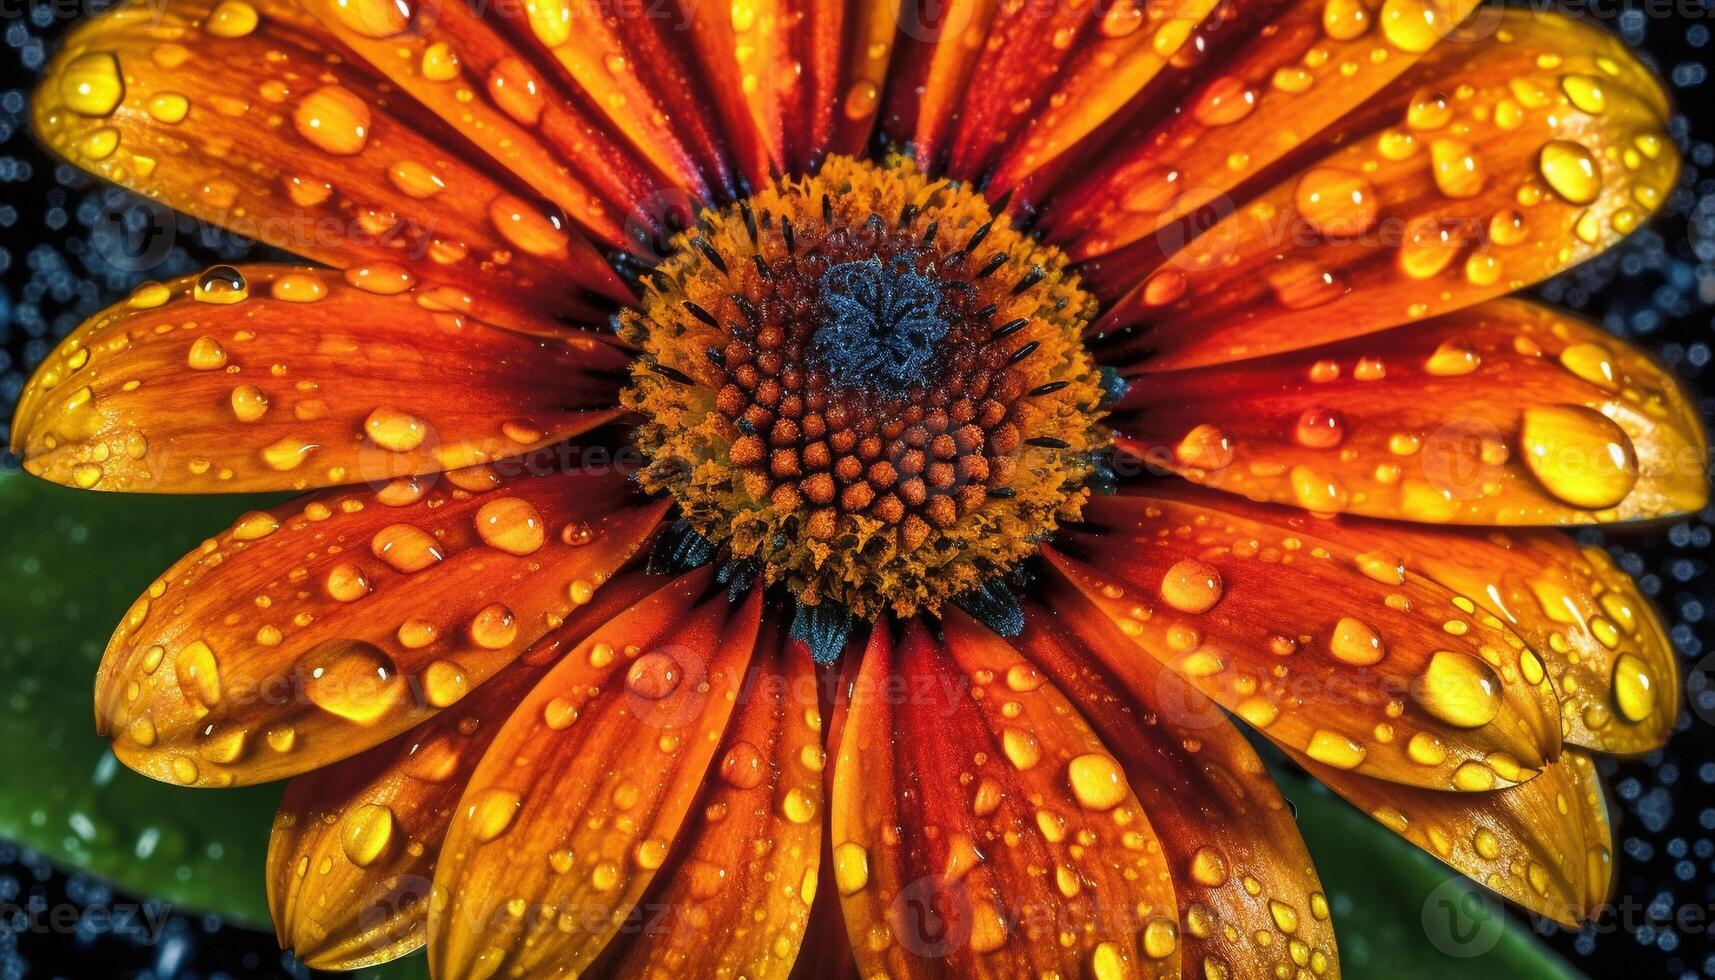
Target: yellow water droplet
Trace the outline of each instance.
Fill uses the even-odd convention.
[[[518,631],[518,623],[511,609],[501,603],[491,603],[479,610],[468,625],[467,634],[472,642],[481,648],[493,650],[503,649],[515,641]]]
[[[280,526],[279,520],[273,515],[265,511],[251,511],[243,515],[234,522],[232,533],[234,539],[238,541],[255,541],[274,533]]]
[[[1562,89],[1570,100],[1578,109],[1593,115],[1601,114],[1606,108],[1605,94],[1600,79],[1590,75],[1574,73],[1562,77]]]
[[[364,431],[378,445],[393,452],[407,452],[415,449],[422,444],[427,434],[427,424],[415,416],[392,408],[380,407],[371,412],[364,422]]]
[[[195,640],[181,648],[174,660],[175,675],[181,691],[193,698],[204,707],[210,707],[219,702],[222,693],[219,666],[213,650],[203,640]]]
[[[394,664],[380,649],[359,641],[331,641],[313,648],[299,659],[297,669],[303,692],[310,701],[331,714],[361,724],[373,722],[387,713],[403,698],[405,691]]]
[[[863,846],[855,842],[847,841],[836,846],[833,851],[835,881],[841,895],[852,895],[862,890],[868,884],[869,878],[868,852]]]
[[[1097,980],[1127,980],[1134,976],[1130,960],[1118,943],[1111,941],[1104,941],[1097,944],[1091,954],[1090,965],[1091,974]]]
[[[1474,197],[1481,193],[1485,178],[1485,171],[1480,159],[1471,145],[1461,140],[1442,138],[1431,141],[1430,146],[1433,179],[1439,191],[1447,197],[1461,199]]]
[[[1654,709],[1656,681],[1652,670],[1640,657],[1627,653],[1621,653],[1616,659],[1613,666],[1611,680],[1615,704],[1621,716],[1633,723],[1642,722],[1652,714]]]
[[[371,122],[371,112],[367,103],[352,91],[336,85],[328,85],[311,92],[299,104],[294,113],[294,122],[297,132],[314,146],[330,154],[345,156],[360,153],[367,144]]]
[[[1601,167],[1594,154],[1583,144],[1569,140],[1551,140],[1542,147],[1538,160],[1539,171],[1550,187],[1563,198],[1576,205],[1590,204],[1599,196],[1602,184]]]
[[[1216,426],[1209,424],[1199,424],[1189,431],[1174,449],[1175,460],[1182,466],[1205,470],[1219,470],[1231,464],[1236,452],[1229,438]]]
[[[1337,623],[1329,642],[1330,651],[1343,662],[1359,666],[1367,666],[1380,662],[1385,655],[1385,646],[1379,634],[1366,623],[1351,617],[1342,617]]]
[[[1340,769],[1353,769],[1362,762],[1366,754],[1366,750],[1361,744],[1347,736],[1323,729],[1318,729],[1313,732],[1305,751],[1312,759]]]
[[[351,811],[345,819],[341,834],[341,843],[345,856],[357,867],[368,867],[381,857],[393,838],[394,818],[390,808],[379,804],[364,804]]]
[[[408,524],[394,524],[383,528],[374,535],[371,542],[372,553],[397,570],[410,573],[422,570],[440,561],[444,556],[443,548],[433,536],[419,528]]]
[[[1218,887],[1226,882],[1229,872],[1227,861],[1223,855],[1213,847],[1205,846],[1199,848],[1193,853],[1190,864],[1190,875],[1193,880],[1206,887]]]
[[[1474,657],[1459,652],[1443,650],[1434,652],[1424,672],[1413,686],[1413,697],[1428,713],[1446,723],[1461,728],[1475,728],[1487,724],[1498,715],[1501,705],[1501,680],[1489,666]]]
[[[1370,13],[1368,8],[1358,0],[1327,0],[1323,7],[1322,20],[1323,30],[1330,38],[1340,41],[1352,40],[1364,34],[1370,24]]]
[[[412,15],[411,9],[406,0],[333,0],[331,5],[334,13],[340,22],[362,36],[375,39],[384,39],[394,37],[404,32],[410,24]]]
[[[259,22],[259,15],[254,6],[244,0],[222,0],[209,15],[204,26],[208,33],[218,37],[231,39],[247,36],[255,30]]]
[[[124,87],[116,55],[110,52],[98,51],[79,55],[66,64],[61,73],[58,85],[60,97],[68,108],[81,115],[93,117],[106,117],[112,113],[124,96]]]
[[[1324,235],[1345,238],[1360,235],[1374,223],[1378,213],[1378,204],[1374,188],[1366,178],[1350,171],[1331,167],[1317,167],[1308,171],[1299,179],[1294,192],[1294,202],[1299,213],[1312,228]]]
[[[1427,732],[1418,732],[1412,736],[1407,745],[1408,757],[1418,764],[1428,766],[1439,766],[1445,761],[1446,753],[1439,737]]]
[[[496,197],[489,205],[489,219],[505,239],[521,251],[538,256],[562,255],[567,247],[567,235],[560,220],[543,214],[517,197],[503,194]]]
[[[1382,32],[1387,41],[1402,50],[1413,53],[1428,52],[1453,28],[1450,19],[1440,6],[1430,0],[1385,0],[1380,13]]]
[[[1145,955],[1152,959],[1164,959],[1172,955],[1178,946],[1178,929],[1174,922],[1166,918],[1158,916],[1151,919],[1146,923],[1143,935],[1142,946]]]
[[[499,789],[489,789],[481,792],[467,808],[467,814],[478,840],[485,843],[493,841],[505,833],[513,824],[522,802],[516,793]]]
[[[1627,497],[1640,477],[1635,447],[1622,429],[1602,414],[1582,405],[1536,406],[1525,411],[1519,437],[1525,463],[1544,488],[1560,500],[1578,507],[1597,509],[1615,506]]]
[[[1042,752],[1040,745],[1035,737],[1029,733],[1016,728],[1007,727],[1002,733],[1002,744],[1004,753],[1016,769],[1027,770],[1033,767],[1040,761]]]
[[[807,824],[816,816],[816,800],[810,793],[795,786],[787,792],[781,801],[781,812],[791,822],[797,824]]]
[[[1171,566],[1164,576],[1160,588],[1162,598],[1174,609],[1193,614],[1206,612],[1218,603],[1223,593],[1223,583],[1219,571],[1207,563],[1194,559],[1184,559]]]
[[[514,497],[503,497],[485,503],[476,516],[476,527],[480,538],[489,546],[516,556],[524,556],[534,553],[544,544],[546,537],[544,521],[537,509],[527,501]]]
[[[429,664],[423,673],[423,689],[425,699],[431,707],[443,708],[458,702],[470,689],[465,671],[452,661],[438,660]]]
[[[320,277],[311,273],[301,272],[283,274],[270,284],[270,294],[272,298],[285,302],[298,303],[309,303],[319,301],[328,295],[327,287]]]
[[[329,570],[325,582],[325,588],[329,596],[340,602],[349,602],[358,600],[369,594],[371,588],[367,578],[361,567],[351,562],[343,562]]]
[[[1438,377],[1459,376],[1469,374],[1477,370],[1481,363],[1481,356],[1469,347],[1456,341],[1446,341],[1440,344],[1424,364],[1424,371]]]
[[[424,48],[419,69],[427,80],[441,82],[450,81],[457,78],[460,70],[458,56],[446,41],[436,41]]]
[[[1271,917],[1281,932],[1289,935],[1295,933],[1298,926],[1298,918],[1296,910],[1289,905],[1276,899],[1270,899],[1268,905]]]
[[[1068,780],[1074,796],[1082,807],[1090,810],[1105,811],[1113,809],[1128,797],[1130,790],[1123,772],[1113,758],[1100,754],[1085,754],[1073,758],[1068,765]]]

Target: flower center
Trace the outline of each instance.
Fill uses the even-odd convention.
[[[746,580],[786,585],[801,604],[873,619],[887,608],[904,617],[986,589],[1032,552],[1063,521],[1078,518],[1097,455],[1111,440],[1102,424],[1105,385],[1079,340],[1096,304],[1067,271],[1064,256],[1015,230],[968,187],[924,177],[908,161],[874,165],[836,156],[816,176],[781,179],[738,206],[704,212],[662,265],[647,275],[645,300],[619,317],[622,337],[642,350],[624,403],[643,417],[636,437],[649,462],[639,477],[648,489],[672,493],[689,528],[725,553]]]

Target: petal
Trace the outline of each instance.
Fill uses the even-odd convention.
[[[1195,366],[1307,347],[1437,315],[1523,288],[1597,254],[1662,205],[1676,180],[1679,159],[1665,132],[1664,95],[1618,40],[1562,15],[1507,11],[1492,37],[1468,44],[1444,44],[1293,158],[1296,171],[1268,175],[1273,186],[1233,207],[1218,198],[1211,207],[1226,216],[1178,252],[1172,247],[1189,235],[1181,226],[1139,243],[1139,253],[1083,263],[1079,271],[1101,292],[1131,289],[1099,322],[1100,358],[1118,365],[1148,360],[1150,371]]]
[[[1105,127],[1114,131],[1081,144],[1072,142],[1101,123],[1111,99],[1126,95],[1099,56],[1061,89],[1073,94],[1034,117],[1031,131],[1038,141],[1013,150],[995,180],[1005,185],[1053,160],[1053,175],[1034,177],[1033,195],[1047,196],[1041,227],[1076,259],[1087,259],[1131,245],[1263,173],[1412,67],[1424,53],[1411,37],[1404,48],[1378,26],[1378,11],[1362,3],[1299,0],[1281,5],[1258,3],[1227,5],[1192,31],[1183,24],[1146,25],[1138,14],[1185,16],[1177,6],[1118,4],[1109,24],[1136,32],[1105,44],[1141,47],[1135,59],[1169,51],[1169,67],[1128,110]],[[1420,20],[1446,32],[1471,8],[1468,0],[1455,3],[1393,4],[1393,9],[1421,9]]]
[[[1170,927],[1177,914],[1171,871],[1164,863],[1159,840],[1121,769],[1072,704],[1002,640],[956,613],[948,618],[946,640],[938,643],[918,621],[907,624],[897,647],[885,626],[876,628],[853,687],[832,790],[833,874],[843,899],[852,946],[865,976],[1024,975],[1178,975],[1179,949],[1144,945],[1145,929]],[[1007,688],[1004,678],[1029,674],[1032,682]]]
[[[1707,448],[1695,410],[1671,378],[1639,352],[1593,326],[1528,303],[1502,299],[1415,325],[1319,347],[1221,366],[1137,376],[1113,421],[1127,450],[1202,483],[1259,500],[1294,504],[1318,512],[1341,511],[1428,523],[1571,524],[1660,517],[1699,510],[1707,500]]]
[[[669,618],[682,613],[681,592],[638,570],[621,575],[518,659],[454,706],[375,748],[293,779],[288,785],[273,828],[268,855],[269,904],[281,944],[307,965],[324,970],[350,970],[391,960],[421,947],[426,940],[427,898],[444,836],[472,773],[513,708],[566,650],[574,649],[595,630],[620,616]]]
[[[677,186],[703,190],[694,166],[683,156],[674,157],[655,145],[632,147],[599,110],[588,108],[562,73],[531,63],[525,46],[505,33],[498,9],[470,5],[432,0],[410,4],[410,17],[400,14],[407,5],[377,0],[303,0],[303,10],[376,72],[447,125],[467,134],[484,154],[561,208],[602,244],[627,249],[636,204]],[[552,4],[530,3],[529,16],[551,15]],[[507,9],[514,16],[527,11],[523,4]],[[483,95],[473,98],[473,83]]]
[[[339,44],[294,4],[278,0],[211,10],[212,0],[175,0],[162,8],[135,5],[79,25],[50,66],[33,106],[37,130],[56,151],[82,166],[210,223],[374,281],[415,284],[421,301],[522,325],[554,326],[553,313],[594,316],[600,310],[568,287],[568,283],[623,301],[629,295],[602,256],[581,236],[558,227],[527,186],[484,163],[454,127],[434,121],[369,73],[338,56]],[[159,239],[143,243],[164,253]]]
[[[1215,704],[1152,658],[1136,656],[1122,632],[1064,580],[1044,580],[1015,645],[1075,703],[1124,768],[1158,836],[1174,881],[1179,907],[1178,939],[1186,972],[1212,976],[1291,976],[1307,968],[1316,976],[1338,975],[1338,963],[1328,904],[1292,813],[1252,747]],[[1169,937],[1159,932],[1145,940],[1166,943]]]
[[[1564,741],[1606,753],[1639,754],[1662,745],[1674,727],[1680,699],[1679,671],[1671,643],[1658,616],[1630,578],[1597,547],[1582,547],[1562,532],[1530,530],[1480,533],[1347,518],[1339,520],[1337,537],[1387,568],[1403,567],[1441,584],[1501,621],[1535,652],[1559,696]]]
[[[197,276],[148,285],[80,327],[38,370],[21,398],[14,426],[15,444],[30,472],[56,482],[101,490],[202,493],[313,488],[427,473],[525,454],[614,419],[626,354],[592,333],[539,339],[490,326],[455,313],[431,312],[401,296],[380,296],[348,285],[330,271],[286,266],[247,266],[238,271],[250,298],[200,289]]]
[[[879,94],[885,81],[897,23],[896,3],[885,0],[859,0],[849,3],[818,3],[805,0],[749,0],[732,7],[723,28],[734,47],[744,93],[759,132],[764,135],[782,170],[788,173],[812,173],[828,153],[861,154],[879,107]]]
[[[824,754],[816,668],[803,644],[786,642],[786,623],[770,620],[763,623],[760,648],[715,762],[665,865],[638,907],[645,928],[622,930],[590,971],[591,976],[652,976],[784,978],[792,972],[808,926],[821,875]],[[783,802],[792,794],[800,794],[789,807]]]
[[[168,570],[134,605],[108,645],[96,682],[97,723],[122,761],[155,779],[204,786],[248,784],[295,775],[350,756],[408,730],[494,675],[595,592],[640,546],[657,525],[666,505],[639,501],[624,472],[566,472],[506,479],[476,468],[432,482],[404,479],[377,491],[340,489],[248,514]]]
[[[1602,789],[1590,757],[1574,750],[1546,766],[1537,777],[1521,785],[1485,793],[1454,794],[1401,785],[1329,768],[1292,753],[1309,772],[1403,838],[1508,899],[1571,928],[1596,914],[1612,891],[1612,841]]]
[[[1470,615],[1471,603],[1416,573],[1383,566],[1341,537],[1337,528],[1297,511],[1248,504],[1176,481],[1094,501],[1085,508],[1088,527],[1065,534],[1047,554],[1054,568],[1080,589],[1140,647],[1272,740],[1332,765],[1388,780],[1435,789],[1485,789],[1522,781],[1560,752],[1558,705],[1541,665],[1520,639],[1492,617]]]
[[[430,910],[430,967],[434,976],[487,976],[499,970],[582,972],[626,921],[677,840],[732,714],[755,647],[762,603],[758,592],[741,606],[729,605],[722,588],[709,595],[710,568],[682,582],[689,595],[705,596],[686,615],[671,619],[625,619],[624,628],[600,629],[582,649],[572,651],[519,703],[473,775],[445,841]],[[787,817],[815,818],[800,782],[779,803]]]

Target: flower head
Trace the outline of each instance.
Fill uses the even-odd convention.
[[[1661,89],[1617,41],[1563,17],[1421,0],[1219,4],[672,4],[663,9],[531,0],[518,9],[427,0],[177,0],[121,8],[72,34],[34,100],[38,131],[79,165],[318,264],[229,267],[142,287],[65,339],[20,399],[15,447],[37,476],[90,489],[162,492],[305,490],[299,500],[244,515],[151,584],[118,627],[96,680],[97,719],[122,761],[155,778],[208,788],[290,778],[269,849],[269,897],[281,938],[312,965],[351,969],[427,946],[438,977],[665,972],[784,976],[800,961],[882,973],[1332,975],[1339,969],[1328,905],[1286,804],[1230,715],[1413,844],[1529,909],[1572,923],[1607,897],[1612,843],[1591,753],[1647,751],[1672,728],[1679,682],[1662,626],[1622,571],[1553,527],[1659,517],[1702,507],[1707,444],[1684,397],[1659,367],[1595,327],[1506,295],[1596,254],[1663,204],[1678,171]]]

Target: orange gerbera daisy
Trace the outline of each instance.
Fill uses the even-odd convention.
[[[67,338],[23,393],[14,438],[32,473],[87,489],[154,492],[313,491],[239,520],[155,581],[118,628],[97,678],[97,718],[122,761],[155,778],[210,788],[290,777],[269,850],[269,896],[281,939],[315,967],[357,967],[427,946],[437,977],[648,972],[766,976],[855,964],[866,974],[1328,976],[1339,970],[1327,903],[1289,810],[1228,711],[1341,794],[1429,853],[1531,910],[1572,923],[1605,899],[1612,881],[1610,834],[1590,752],[1636,753],[1662,743],[1676,717],[1676,667],[1657,618],[1608,558],[1547,527],[1684,514],[1704,504],[1706,442],[1684,397],[1648,359],[1591,326],[1503,295],[1588,258],[1642,222],[1671,192],[1678,169],[1662,91],[1616,40],[1563,17],[1409,0],[990,3],[726,3],[466,5],[449,0],[172,0],[123,8],[73,33],[33,104],[40,134],[82,167],[322,265],[225,267],[139,290]]]

